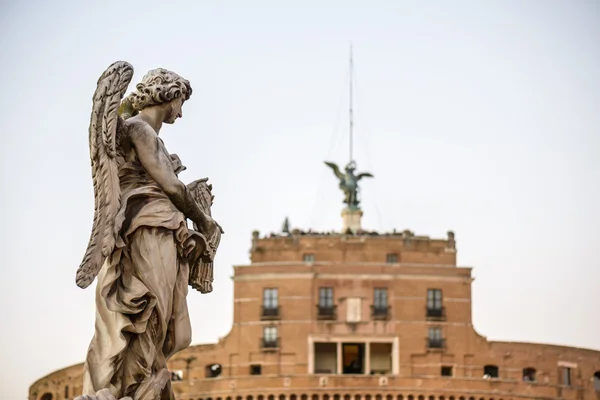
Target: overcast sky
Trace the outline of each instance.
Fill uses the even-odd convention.
[[[185,182],[208,175],[215,188],[214,216],[226,230],[217,258],[215,289],[211,295],[189,294],[194,344],[215,341],[229,331],[232,320],[232,265],[247,263],[252,230],[278,231],[286,215],[294,227],[328,230],[341,228],[341,194],[323,159],[343,164],[348,159],[347,114],[348,44],[353,40],[356,70],[356,157],[359,168],[377,176],[363,183],[364,227],[379,230],[406,229],[441,239],[450,228],[456,232],[459,265],[473,267],[473,317],[476,330],[490,339],[544,342],[600,349],[600,268],[597,251],[600,240],[600,4],[596,1],[503,0],[493,1],[270,1],[165,1],[37,2],[0,2],[1,156],[1,241],[2,245],[0,379],[3,399],[25,399],[29,384],[51,371],[83,361],[94,328],[94,289],[80,290],[75,284],[75,273],[86,247],[92,223],[93,199],[87,132],[96,79],[116,59],[133,63],[136,83],[150,69],[163,66],[189,78],[195,92],[184,107],[184,118],[160,132],[170,152],[178,154],[188,168],[181,176]]]

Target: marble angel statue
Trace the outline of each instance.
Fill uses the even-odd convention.
[[[112,64],[99,78],[94,96],[89,133],[89,140],[95,203],[92,232],[87,250],[76,275],[76,284],[85,289],[97,278],[95,333],[88,350],[84,370],[82,399],[111,399],[154,400],[173,399],[167,362],[173,354],[190,346],[191,329],[186,300],[188,285],[204,293],[212,291],[212,264],[223,230],[211,217],[210,208],[213,198],[207,179],[200,179],[187,186],[179,180],[178,173],[185,169],[177,156],[168,153],[159,133],[163,123],[172,124],[182,116],[182,105],[192,94],[190,83],[175,73],[161,68],[150,71],[127,97],[123,98],[133,76],[133,67],[127,62],[120,61]],[[187,219],[193,222],[194,229],[188,229]]]

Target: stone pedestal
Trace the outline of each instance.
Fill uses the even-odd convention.
[[[346,208],[342,210],[341,215],[343,219],[343,224],[342,233],[346,233],[349,229],[352,233],[356,233],[361,230],[361,220],[363,213],[361,209],[354,209]]]

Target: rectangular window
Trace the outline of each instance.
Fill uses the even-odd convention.
[[[563,367],[563,378],[562,376],[563,381],[563,385],[567,386],[571,386],[571,368],[567,367]]]
[[[303,255],[303,261],[307,263],[311,263],[315,262],[315,258],[314,254],[310,253],[308,253]]]
[[[429,339],[434,341],[437,340],[441,340],[442,338],[442,332],[440,327],[430,327],[429,330]]]
[[[442,349],[444,346],[444,340],[442,336],[442,329],[439,327],[430,327],[428,333],[427,344],[428,342],[428,348],[435,349]]]
[[[442,293],[441,289],[428,289],[427,294],[427,308],[430,310],[441,310],[442,308]]]
[[[253,375],[261,375],[261,365],[259,364],[252,364],[254,365],[250,365],[250,374]]]
[[[277,333],[277,327],[275,326],[265,326],[263,329],[263,337],[265,342],[274,342],[276,341],[278,336]]]
[[[176,371],[171,371],[171,381],[182,381],[183,379],[183,371],[181,370],[174,370]]]
[[[499,370],[498,366],[494,365],[485,365],[484,368],[484,379],[494,378],[498,378],[499,376]]]
[[[386,309],[388,305],[388,295],[387,288],[375,288],[374,291],[374,308],[379,309]]]
[[[453,376],[453,367],[451,366],[442,366],[441,369],[441,376],[449,377]]]
[[[263,292],[263,305],[265,309],[276,309],[278,306],[278,289],[276,288],[265,288]]]
[[[329,308],[333,307],[333,288],[329,287],[323,287],[319,288],[319,307],[324,308]]]
[[[390,253],[386,255],[386,263],[389,264],[397,264],[398,262],[398,255],[394,253]]]

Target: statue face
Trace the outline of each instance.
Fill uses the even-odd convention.
[[[180,97],[173,100],[168,103],[167,104],[169,108],[169,113],[165,121],[164,122],[168,124],[173,124],[177,118],[182,118],[182,106],[184,101],[183,97]]]

